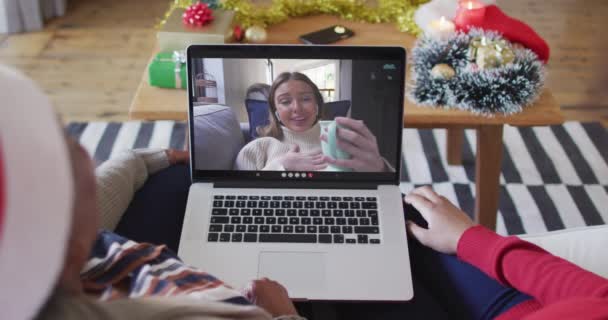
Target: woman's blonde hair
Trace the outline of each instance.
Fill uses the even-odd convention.
[[[270,123],[268,125],[257,127],[256,130],[259,136],[273,137],[281,140],[283,137],[283,133],[280,126],[280,122],[276,115],[277,110],[274,99],[277,88],[282,84],[290,80],[295,80],[302,81],[309,85],[313,90],[318,109],[316,122],[322,114],[321,109],[323,105],[323,98],[317,86],[304,74],[297,72],[283,72],[277,76],[272,85],[268,96],[269,112],[269,119]]]

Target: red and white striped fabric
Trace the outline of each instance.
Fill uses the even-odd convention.
[[[70,232],[73,197],[73,184],[65,139],[59,122],[48,99],[39,87],[16,70],[0,65],[0,287],[0,308],[3,319],[30,319],[34,317],[53,289],[63,265],[67,241]]]

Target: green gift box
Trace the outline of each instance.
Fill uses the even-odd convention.
[[[148,69],[149,77],[149,84],[152,86],[167,88],[178,88],[182,89],[187,87],[187,73],[184,53],[179,51],[173,52],[162,52],[157,54],[150,64]]]

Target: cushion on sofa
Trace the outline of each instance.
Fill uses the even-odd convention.
[[[249,121],[250,137],[254,138],[258,137],[257,130],[258,127],[262,127],[267,125],[270,123],[269,118],[269,105],[266,100],[262,100],[246,99],[245,102],[246,108],[248,115]]]
[[[608,245],[608,225],[583,227],[530,235],[521,235],[520,238],[535,244],[555,255],[565,259],[585,269],[604,277],[608,277],[608,257],[605,253]]]
[[[202,170],[228,170],[232,168],[235,159],[238,153],[244,144],[244,140],[240,125],[234,112],[230,107],[221,105],[205,105],[194,107],[193,111],[194,139],[194,159],[195,169]]]

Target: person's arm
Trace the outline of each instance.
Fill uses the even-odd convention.
[[[135,150],[128,150],[109,160],[101,164],[95,171],[97,186],[97,199],[98,207],[101,218],[101,227],[108,230],[114,230],[132,199],[135,193],[145,182],[149,175],[153,174],[167,167],[171,164],[182,162],[187,162],[188,156],[187,151],[182,151],[158,149],[137,149]]]
[[[405,197],[405,201],[411,204],[418,210],[428,223],[428,230],[408,221],[407,225],[409,232],[424,245],[447,254],[457,254],[460,259],[473,265],[502,283],[532,296],[543,305],[575,297],[608,298],[608,281],[567,261],[552,255],[539,247],[515,237],[502,237],[480,226],[476,226],[466,214],[452,204],[444,197],[438,195],[430,187],[422,187],[413,191]]]
[[[608,280],[585,270],[568,261],[553,255],[533,244],[514,236],[508,237],[503,237],[481,226],[476,226],[466,230],[458,241],[457,254],[459,258],[475,266],[505,285],[513,287],[536,298],[541,304],[545,305],[572,298],[608,298]]]

